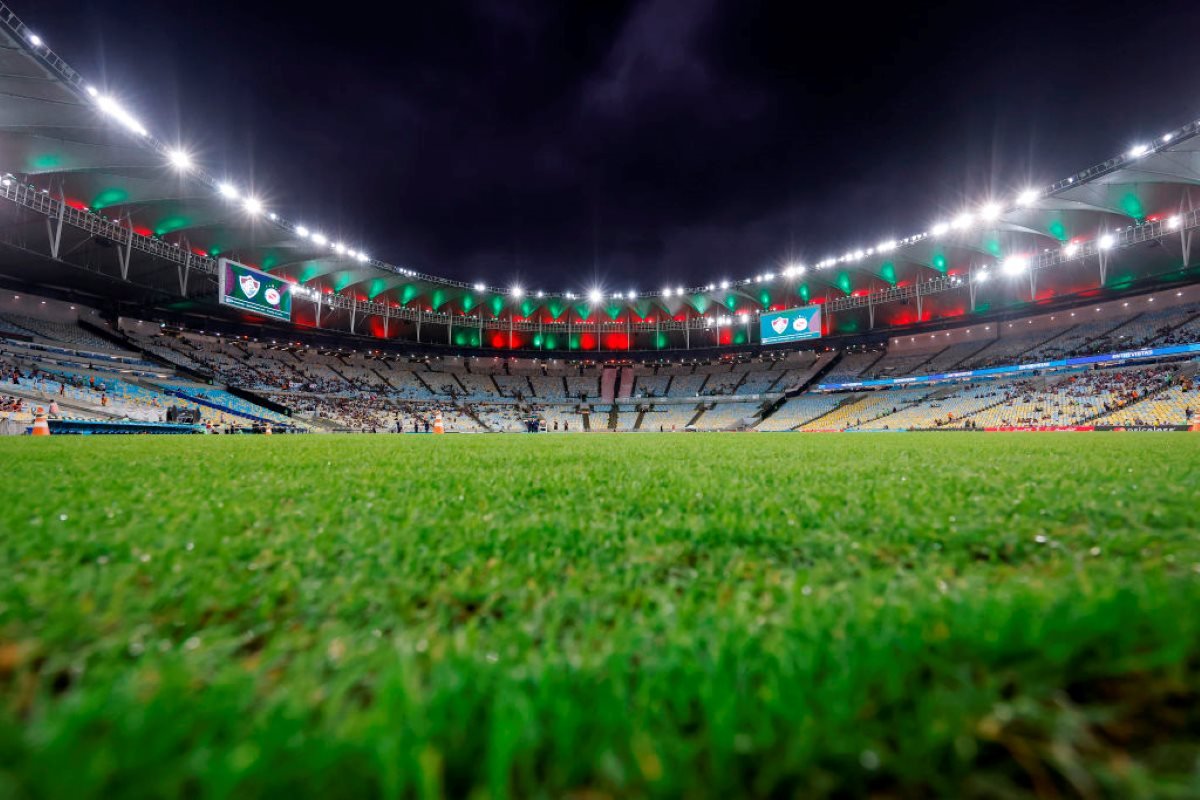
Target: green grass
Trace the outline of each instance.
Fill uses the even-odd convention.
[[[1026,797],[1196,797],[1200,781],[1200,437],[1183,434],[1041,435],[646,435],[631,436],[66,438],[0,440],[8,474],[0,498],[0,797],[347,796],[455,797]]]

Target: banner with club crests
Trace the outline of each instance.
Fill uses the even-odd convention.
[[[811,305],[764,314],[760,318],[760,335],[762,344],[775,344],[820,338],[822,334],[821,313],[821,305]]]
[[[292,308],[291,285],[280,277],[223,258],[218,261],[220,303],[274,319],[290,321]]]

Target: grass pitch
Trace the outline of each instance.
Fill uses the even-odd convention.
[[[0,796],[89,798],[186,796],[621,797],[711,796],[1196,797],[1200,782],[1200,437],[1185,435],[645,435],[626,436],[69,438],[0,440],[7,477],[0,501]]]

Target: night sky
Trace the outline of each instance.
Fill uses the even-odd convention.
[[[446,277],[551,290],[641,290],[743,277],[793,261],[804,263],[926,229],[939,218],[1031,184],[1046,184],[1200,115],[1200,48],[1193,46],[1200,10],[1195,2],[890,3],[883,13],[873,3],[731,2],[454,2],[330,4],[331,13],[301,12],[302,4],[175,0],[13,0],[13,9],[76,69],[121,99],[158,137],[183,143],[207,170],[247,185],[288,218],[321,229],[388,261]]]

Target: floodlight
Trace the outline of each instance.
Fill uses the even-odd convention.
[[[224,197],[228,199],[236,199],[238,195],[237,189],[231,183],[223,182],[218,185],[218,192]]]
[[[1021,255],[1012,255],[1005,259],[1003,266],[1004,272],[1009,275],[1017,275],[1027,270],[1029,266],[1029,259]]]
[[[254,197],[249,197],[244,200],[243,205],[246,211],[252,215],[256,215],[262,212],[263,209],[261,201]]]
[[[1039,196],[1039,192],[1034,189],[1026,189],[1019,194],[1017,200],[1018,205],[1025,207],[1030,206],[1038,200]]]
[[[1115,243],[1114,237],[1110,234],[1104,234],[1098,241],[1098,248],[1105,250],[1112,248]]]
[[[192,162],[189,154],[181,149],[175,149],[170,152],[168,157],[173,166],[182,171],[188,171],[192,166]]]

